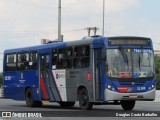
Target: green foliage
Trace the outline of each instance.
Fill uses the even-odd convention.
[[[156,87],[159,91],[160,89],[160,56],[155,56],[155,66],[156,78],[157,82]]]
[[[157,90],[160,90],[160,74],[157,74],[156,77],[157,82],[156,86]]]

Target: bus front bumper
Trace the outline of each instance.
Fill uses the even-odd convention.
[[[122,100],[146,100],[151,101],[155,99],[155,89],[152,90],[147,92],[137,93],[120,93],[116,92],[106,89],[105,88],[104,97],[105,101],[109,101]]]

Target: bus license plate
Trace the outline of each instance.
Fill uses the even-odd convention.
[[[134,99],[137,98],[139,97],[136,95],[131,95],[128,97]]]

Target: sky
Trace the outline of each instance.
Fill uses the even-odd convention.
[[[3,56],[2,52],[6,49],[23,47],[37,45],[41,44],[41,39],[43,38],[52,40],[57,39],[58,23],[58,0],[0,0],[0,66],[1,70]],[[149,37],[153,40],[154,44],[154,49],[160,49],[160,14],[159,16],[160,8],[160,0],[105,0],[105,27],[104,36],[136,36]],[[62,33],[64,36],[64,41],[76,40],[81,39],[87,35],[87,31],[83,29],[89,27],[99,27],[98,34],[101,35],[102,33],[102,22],[103,0],[61,0],[62,4]]]

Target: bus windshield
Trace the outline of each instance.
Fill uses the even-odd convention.
[[[154,64],[153,51],[150,49],[124,49],[120,48],[118,49],[107,49],[106,56],[107,54],[106,65],[106,73],[109,77],[120,78],[136,78],[153,77],[154,75]]]

